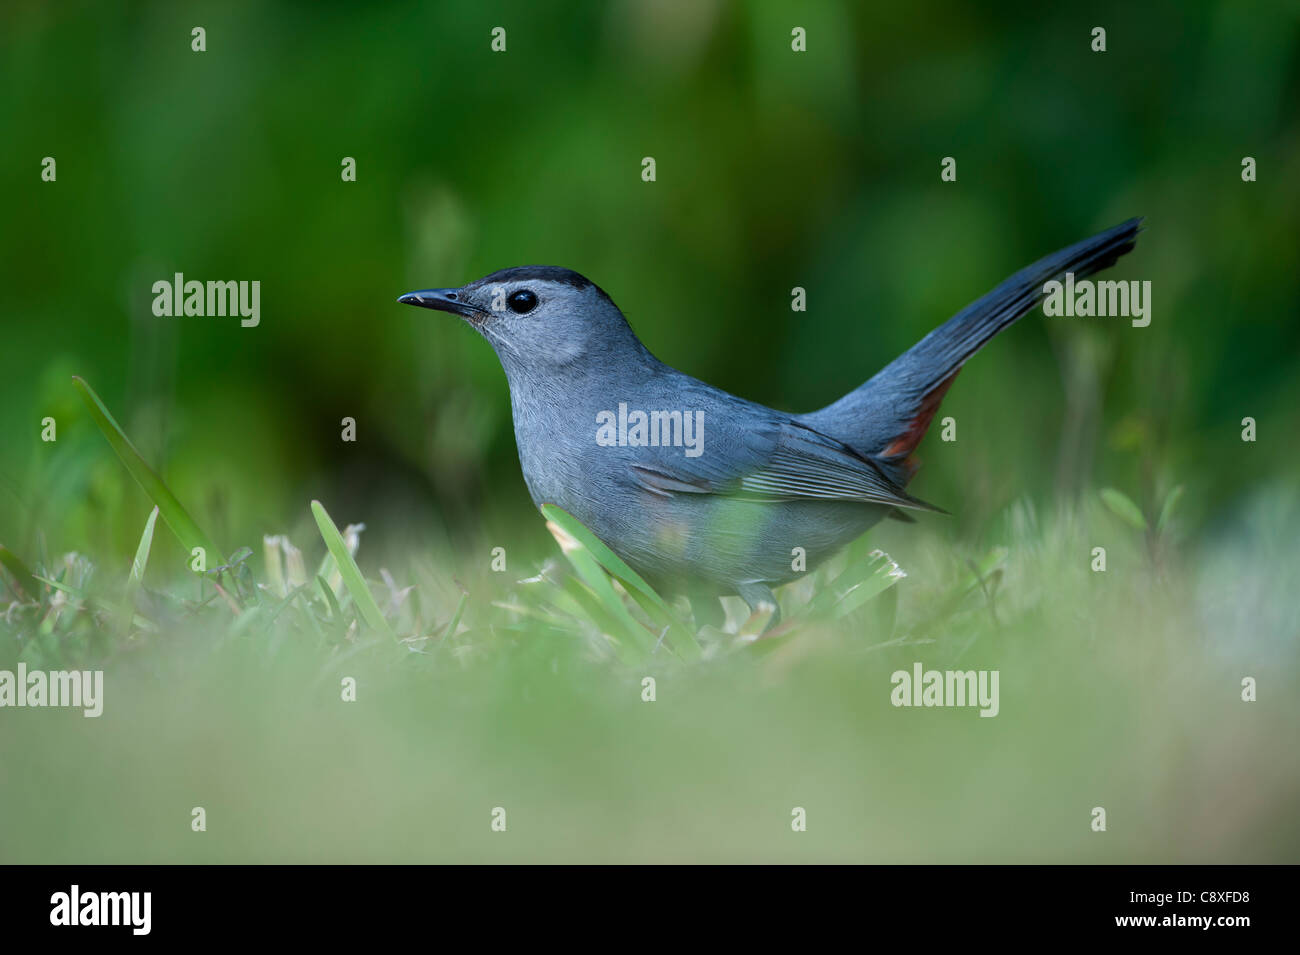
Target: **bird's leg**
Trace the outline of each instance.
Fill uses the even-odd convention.
[[[749,582],[738,585],[738,595],[743,599],[750,609],[751,613],[750,621],[759,615],[772,614],[763,631],[773,628],[780,620],[780,612],[779,605],[775,596],[770,588],[761,582]]]

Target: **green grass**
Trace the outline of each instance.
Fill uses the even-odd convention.
[[[696,627],[685,602],[665,601],[564,511],[546,512],[559,546],[547,563],[497,574],[475,552],[417,551],[393,568],[369,565],[360,525],[339,528],[318,502],[310,503],[321,538],[240,547],[201,574],[149,563],[157,515],[185,544],[203,531],[167,517],[172,494],[160,480],[139,482],[155,503],[128,574],[104,574],[89,557],[0,554],[6,613],[0,616],[0,667],[105,669],[104,716],[86,720],[78,710],[0,711],[4,812],[0,857],[4,862],[465,861],[1294,861],[1300,829],[1293,812],[1299,784],[1294,533],[1300,512],[1286,488],[1261,489],[1218,536],[1186,534],[1176,499],[1163,498],[1157,522],[1115,490],[1046,513],[1021,500],[1001,514],[980,541],[956,539],[943,521],[880,529],[780,594],[785,624],[764,633],[733,598],[725,628]],[[890,675],[919,661],[929,668],[999,670],[1000,715],[983,720],[974,709],[894,708]],[[105,411],[100,424],[119,456],[130,444]],[[1259,702],[1240,701],[1244,676],[1259,680]],[[1090,831],[1092,807],[1106,807],[1108,832]],[[190,831],[192,807],[207,810],[208,832]],[[807,810],[808,832],[791,832],[792,808]],[[1107,547],[1107,571],[1092,572],[1092,547]],[[507,809],[507,832],[489,829],[494,807]],[[342,700],[344,679],[356,680],[356,702]],[[646,678],[655,679],[655,701],[643,701]],[[97,555],[109,567],[130,555]]]

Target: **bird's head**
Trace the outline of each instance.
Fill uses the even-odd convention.
[[[610,358],[627,349],[643,350],[616,305],[596,284],[570,269],[548,266],[525,266],[501,270],[458,288],[441,288],[411,292],[398,297],[398,302],[451,313],[464,319],[491,343],[508,371],[559,368],[585,358]]]

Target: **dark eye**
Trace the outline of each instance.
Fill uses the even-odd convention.
[[[507,301],[511,310],[518,314],[525,314],[531,311],[536,307],[538,300],[535,293],[527,289],[521,289],[511,294]]]

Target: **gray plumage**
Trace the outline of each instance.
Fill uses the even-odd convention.
[[[809,570],[886,516],[933,508],[904,491],[913,469],[910,458],[961,365],[987,341],[1039,303],[1044,283],[1072,271],[1079,279],[1108,266],[1133,247],[1140,220],[1134,219],[1040,260],[1016,274],[938,328],[856,390],[817,412],[794,416],[728,394],[661,363],[640,342],[611,298],[590,280],[567,269],[539,266],[505,269],[462,287],[408,293],[398,301],[460,314],[493,345],[508,379],[515,434],[525,481],[535,504],[554,503],[572,514],[651,582],[670,589],[739,594],[751,607],[776,602],[769,588],[794,578],[792,550],[803,547]],[[631,411],[702,413],[703,441],[696,457],[681,446],[639,446],[598,443],[599,423],[617,415],[621,403]]]

